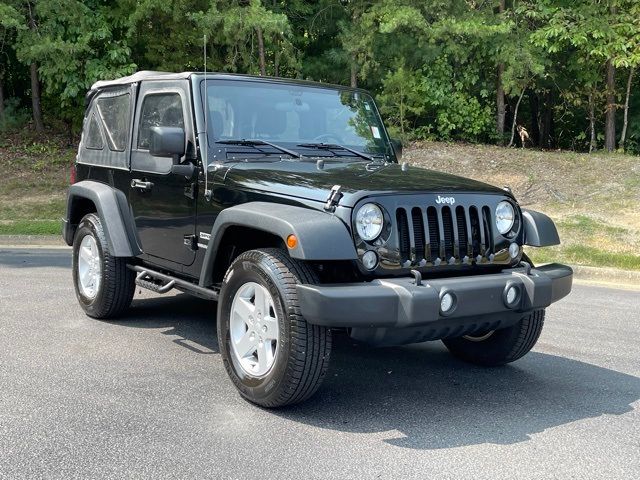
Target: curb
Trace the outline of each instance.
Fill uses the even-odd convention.
[[[640,271],[621,270],[617,269],[600,267],[580,266],[571,265],[574,272],[574,280],[613,286],[616,285],[621,285],[633,287],[640,289]]]
[[[610,268],[570,265],[574,272],[574,279],[580,282],[591,283],[609,286],[625,286],[640,289],[640,271],[621,270]],[[66,245],[60,235],[0,235],[0,248],[52,248],[69,249],[70,247]]]
[[[8,248],[6,247],[17,248],[31,247],[38,248],[69,248],[63,240],[61,235],[0,235],[0,248]]]

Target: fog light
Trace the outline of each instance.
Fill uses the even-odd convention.
[[[507,290],[505,297],[505,299],[507,306],[513,306],[517,300],[519,295],[519,291],[518,287],[514,286],[510,286]]]
[[[365,252],[362,258],[362,260],[364,267],[368,270],[373,270],[377,267],[378,263],[378,257],[375,251],[371,250]]]
[[[447,292],[441,295],[440,302],[440,309],[442,314],[447,314],[453,311],[455,304],[455,296],[451,293]]]
[[[512,243],[509,247],[509,253],[511,258],[513,259],[517,258],[520,253],[520,248],[518,244],[516,243]]]

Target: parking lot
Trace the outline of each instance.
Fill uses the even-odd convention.
[[[329,375],[317,395],[304,404],[278,411],[262,410],[242,400],[228,379],[219,356],[215,330],[215,305],[180,294],[161,296],[137,292],[130,314],[116,323],[88,319],[77,304],[71,282],[70,251],[66,249],[0,249],[0,478],[284,478],[387,479],[410,478],[640,478],[640,292],[576,284],[570,297],[549,308],[543,335],[533,352],[513,365],[489,370],[464,364],[450,356],[439,341],[402,348],[371,349],[337,334]]]

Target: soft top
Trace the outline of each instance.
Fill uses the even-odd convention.
[[[176,80],[189,78],[194,72],[185,72],[177,73],[154,71],[140,71],[131,75],[112,80],[97,81],[92,85],[91,90],[103,88],[111,86],[127,85],[145,80]]]
[[[192,75],[204,76],[203,72],[192,72],[194,71],[176,73],[155,71],[140,71],[131,75],[112,80],[97,81],[92,86],[88,96],[94,95],[97,90],[114,86],[122,86],[142,81],[163,80],[174,80],[189,79]],[[215,72],[208,72],[209,79],[227,79],[251,81],[255,81],[272,82],[320,87],[365,91],[361,89],[321,82],[277,77]]]

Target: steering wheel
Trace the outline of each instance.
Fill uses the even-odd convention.
[[[327,134],[323,134],[316,136],[313,140],[314,142],[331,143],[336,143],[341,145],[342,141],[338,136],[334,134],[329,133]],[[332,140],[334,141],[329,141]]]

